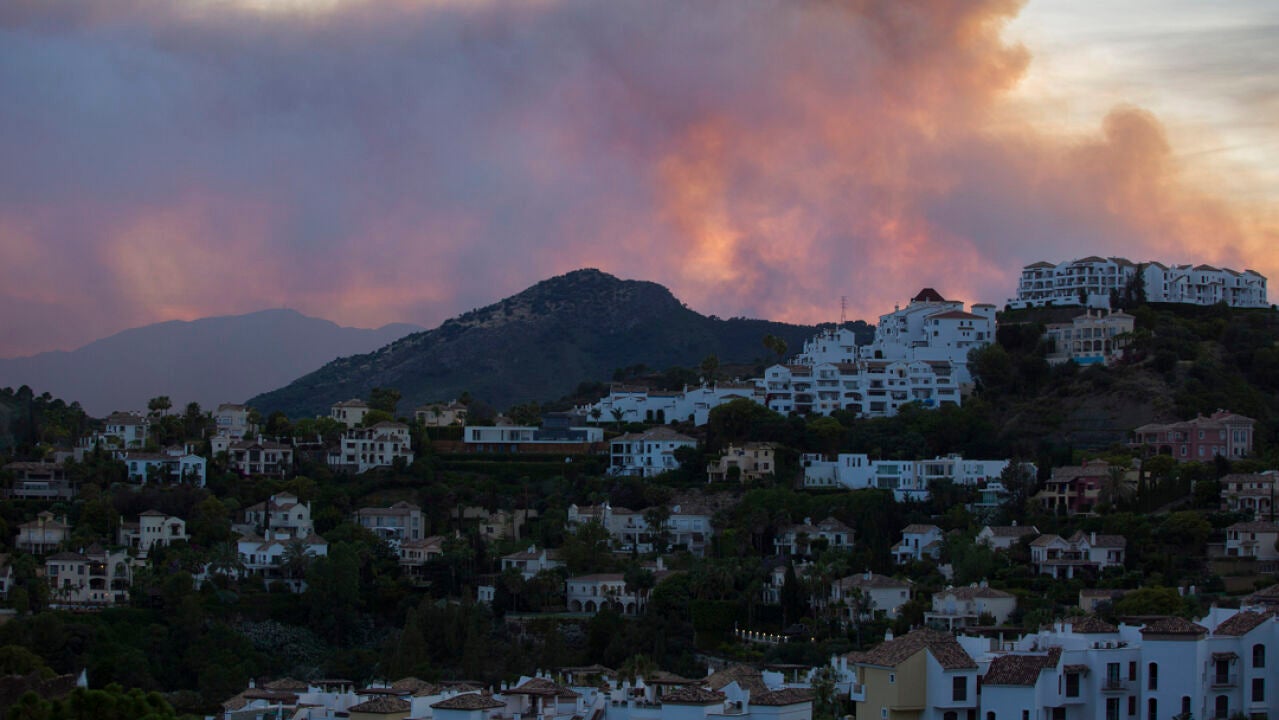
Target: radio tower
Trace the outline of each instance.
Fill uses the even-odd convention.
[[[840,328],[846,323],[846,312],[847,300],[846,296],[841,296],[840,303],[841,301],[841,305]]]

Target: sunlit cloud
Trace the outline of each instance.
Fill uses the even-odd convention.
[[[852,316],[873,319],[926,285],[967,301],[1003,302],[1022,264],[1098,253],[1279,271],[1279,237],[1266,172],[1243,155],[1274,158],[1273,129],[1240,130],[1241,107],[1273,119],[1274,96],[1262,67],[1225,51],[1205,67],[1177,66],[1148,35],[1142,52],[1107,84],[1083,66],[1125,58],[1095,36],[1077,64],[1020,16],[1043,12],[1010,0],[543,1],[245,0],[48,2],[19,0],[0,7],[0,246],[0,356],[74,346],[132,325],[283,306],[355,326],[407,320],[428,326],[579,266],[664,283],[699,312],[812,322],[836,319],[844,295]],[[1194,116],[1148,82],[1160,71],[1171,86],[1227,82],[1232,100]],[[1233,16],[1210,29],[1260,46],[1274,32],[1240,30]]]

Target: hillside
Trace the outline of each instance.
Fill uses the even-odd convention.
[[[1279,314],[1275,310],[1162,305],[1144,305],[1130,311],[1136,317],[1136,328],[1125,361],[1112,368],[1079,368],[1071,364],[1050,368],[1044,361],[1040,336],[1045,322],[1062,321],[1062,311],[1018,311],[1000,316],[999,344],[977,354],[972,365],[979,387],[978,399],[985,404],[1000,444],[1029,456],[1046,446],[1096,448],[1127,441],[1131,429],[1145,423],[1176,421],[1224,408],[1256,419],[1258,454],[1269,454],[1279,447]]]
[[[370,354],[339,359],[287,386],[251,399],[251,404],[266,414],[281,409],[293,418],[324,413],[334,401],[367,396],[373,387],[393,387],[402,393],[401,412],[428,401],[453,398],[464,392],[501,408],[515,403],[556,399],[572,391],[580,382],[608,380],[615,369],[643,363],[649,367],[695,366],[712,353],[723,362],[754,362],[768,355],[761,341],[767,333],[783,338],[795,352],[816,328],[765,321],[708,317],[687,308],[664,287],[655,283],[620,279],[596,270],[579,270],[541,282],[516,295],[449,320],[434,330],[412,334]]]
[[[149,398],[167,394],[177,408],[194,401],[209,409],[222,402],[238,402],[316,369],[336,357],[367,352],[421,328],[400,323],[377,329],[348,328],[290,310],[267,310],[249,314],[160,323],[123,331],[69,352],[51,352],[23,358],[0,360],[0,387],[30,386],[37,394],[47,393],[79,403],[92,416],[102,417],[115,410],[144,409]]]

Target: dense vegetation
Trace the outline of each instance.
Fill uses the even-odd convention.
[[[36,557],[11,551],[15,583],[9,602],[19,615],[0,627],[0,660],[14,671],[87,672],[91,683],[159,691],[180,711],[203,711],[240,690],[255,676],[424,677],[492,682],[540,668],[597,663],[633,668],[653,665],[695,676],[704,672],[695,653],[784,662],[821,662],[831,652],[873,645],[891,625],[881,620],[841,626],[837,607],[809,604],[839,578],[867,570],[910,577],[918,591],[895,624],[898,632],[921,622],[931,593],[948,585],[988,580],[1020,597],[1014,623],[1033,625],[1070,611],[1085,586],[1133,591],[1104,609],[1105,614],[1194,613],[1210,601],[1229,602],[1227,582],[1204,558],[1205,544],[1240,517],[1219,511],[1219,477],[1277,465],[1276,356],[1279,329],[1273,312],[1141,308],[1128,359],[1116,368],[1048,367],[1039,337],[1043,317],[1025,312],[1000,328],[999,343],[972,355],[979,391],[962,406],[930,411],[909,407],[893,419],[785,417],[743,400],[717,408],[704,428],[680,427],[703,442],[680,456],[683,468],[652,481],[605,477],[599,460],[564,463],[561,457],[445,455],[432,443],[456,438],[456,430],[413,428],[419,456],[408,466],[353,477],[304,462],[291,480],[240,478],[214,457],[207,488],[138,489],[124,482],[123,464],[98,454],[70,467],[85,483],[80,499],[47,507],[75,526],[74,547],[113,541],[119,523],[149,508],[187,518],[192,541],[154,552],[147,570],[137,573],[129,606],[86,615],[52,611]],[[1030,501],[1038,479],[1010,473],[1003,479],[1013,492],[999,509],[976,510],[974,489],[938,482],[928,503],[899,503],[886,491],[806,493],[793,489],[802,453],[862,452],[878,458],[916,459],[951,453],[1033,460],[1045,478],[1053,467],[1099,456],[1127,468],[1135,458],[1122,442],[1131,423],[1211,412],[1220,406],[1257,417],[1259,458],[1235,463],[1179,465],[1164,457],[1146,461],[1136,487],[1110,487],[1096,517],[1069,518],[1045,514]],[[242,509],[286,490],[313,504],[317,531],[331,543],[328,558],[289,558],[309,589],[297,595],[237,577],[231,524]],[[677,571],[659,582],[638,555],[612,553],[601,527],[587,525],[574,534],[564,528],[569,505],[608,502],[658,517],[674,498],[692,498],[716,508],[715,538],[705,559],[674,548],[667,565]],[[1032,574],[1025,543],[1002,555],[974,542],[982,524],[1016,522],[1065,535],[1077,531],[1121,534],[1129,540],[1126,566],[1096,576],[1061,582]],[[2,391],[7,459],[35,459],[84,432],[90,422],[75,406],[22,389]],[[405,577],[387,546],[350,520],[356,508],[413,501],[426,513],[427,533],[448,536],[443,557],[429,564],[423,583]],[[563,580],[568,573],[623,572],[629,586],[653,589],[646,614],[627,620],[607,610],[589,620],[564,614]],[[777,477],[760,485],[706,485],[704,469],[725,446],[755,440],[779,444]],[[776,557],[774,538],[790,524],[831,515],[856,529],[857,544],[845,553],[814,542],[790,561]],[[934,522],[946,532],[942,561],[954,574],[949,581],[931,560],[902,568],[891,563],[890,547],[911,522]],[[459,507],[537,511],[522,538],[486,543]],[[499,557],[532,544],[560,549],[569,567],[528,579],[500,570]],[[196,406],[172,413],[157,401],[156,442],[203,435],[209,416]],[[329,420],[295,419],[279,412],[258,418],[271,435],[336,437],[340,429]],[[8,550],[17,526],[48,506],[40,503],[0,501],[0,546]],[[733,641],[733,626],[813,638],[763,649]],[[616,376],[670,382],[715,368],[673,368],[654,375],[631,363]],[[760,590],[780,562],[786,567],[780,605],[764,604]],[[370,394],[383,419],[399,397],[394,390]],[[483,581],[497,588],[493,606],[475,603],[475,587]],[[207,564],[209,582],[194,580]]]

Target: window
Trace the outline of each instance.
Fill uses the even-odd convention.
[[[1255,668],[1265,668],[1265,645],[1258,643],[1253,646],[1252,651],[1252,666]]]
[[[895,681],[895,673],[890,673],[888,677],[889,677],[889,683],[894,685]]]
[[[1137,713],[1137,697],[1134,695],[1128,697],[1128,716],[1135,716]]]
[[[1191,707],[1191,698],[1188,696],[1183,696],[1181,700],[1181,715],[1186,716],[1190,715]]]
[[[1152,662],[1148,664],[1148,690],[1157,690],[1158,682],[1158,667],[1157,663]]]
[[[1030,720],[1030,711],[1023,709],[1021,716],[1021,720]]]
[[[967,701],[967,678],[962,676],[952,678],[952,692],[954,701]]]
[[[1080,697],[1080,677],[1078,673],[1070,673],[1066,675],[1066,697]]]
[[[1225,695],[1218,695],[1215,700],[1214,717],[1220,720],[1226,720],[1229,716],[1229,698]]]
[[[1137,661],[1130,661],[1128,665],[1128,681],[1136,681],[1137,677]]]
[[[1106,698],[1106,720],[1120,720],[1120,703],[1118,698]]]
[[[1157,700],[1153,698],[1148,699],[1147,720],[1157,720]]]
[[[1251,682],[1251,701],[1254,703],[1259,703],[1265,701],[1264,692],[1264,678],[1254,678]]]

